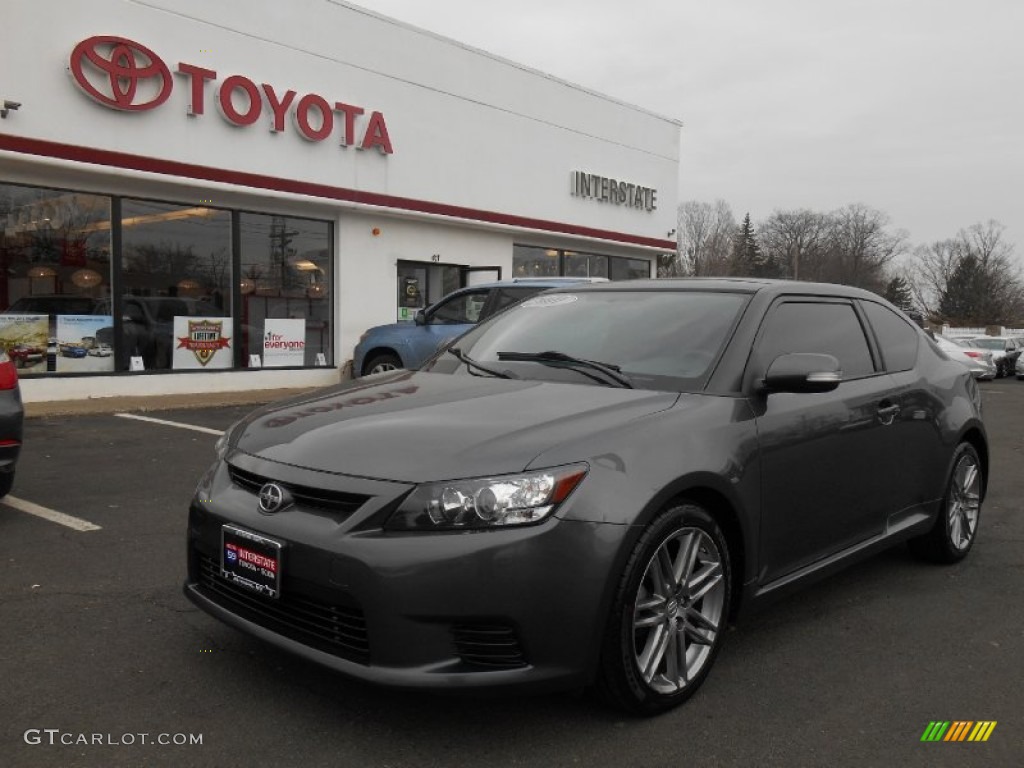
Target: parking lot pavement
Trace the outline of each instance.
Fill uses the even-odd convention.
[[[196,481],[212,460],[215,434],[248,410],[248,406],[144,413],[169,424],[110,415],[41,416],[27,420],[24,453],[12,497],[92,523],[93,530],[78,530],[0,503],[0,764],[7,766],[440,766],[867,766],[1010,766],[1024,763],[1024,553],[1024,383],[1009,379],[982,385],[992,450],[991,484],[975,549],[964,563],[947,568],[920,564],[899,548],[867,561],[743,621],[733,629],[706,686],[683,708],[653,720],[625,719],[580,696],[461,698],[378,689],[339,677],[250,639],[195,610],[183,597],[186,509]],[[999,723],[986,743],[921,743],[929,721],[988,720]]]

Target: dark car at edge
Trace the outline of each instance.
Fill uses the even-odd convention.
[[[0,498],[6,496],[13,487],[17,463],[21,451],[23,436],[24,408],[22,400],[16,362],[6,353],[0,350]]]
[[[569,286],[537,295],[481,323],[415,370],[378,374],[262,408],[233,426],[218,444],[216,462],[200,481],[189,511],[187,597],[212,616],[273,644],[355,678],[398,687],[450,690],[593,688],[609,702],[636,714],[655,714],[684,702],[707,677],[733,617],[749,607],[902,541],[924,559],[951,564],[965,557],[975,540],[989,468],[979,389],[966,367],[951,360],[906,316],[872,293],[843,286],[736,279],[696,279]]]

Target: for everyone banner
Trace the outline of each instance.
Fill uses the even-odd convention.
[[[303,366],[305,362],[305,343],[306,319],[275,319],[267,318],[264,323],[263,350],[263,367],[274,367]]]

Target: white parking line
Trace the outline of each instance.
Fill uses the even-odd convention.
[[[68,515],[15,497],[8,496],[3,499],[2,503],[12,508],[82,532],[101,530],[101,526],[96,525],[85,520]]]
[[[193,425],[128,413],[116,413],[115,415],[119,417],[153,423],[201,432],[203,433],[220,436],[224,431]]]

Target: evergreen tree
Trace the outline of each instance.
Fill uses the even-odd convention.
[[[763,258],[751,222],[749,213],[747,212],[739,229],[734,237],[730,267],[730,274],[734,276],[753,277],[762,276],[763,266]]]
[[[744,217],[743,222],[733,238],[732,251],[729,268],[729,274],[735,276],[770,278],[780,278],[785,276],[787,271],[785,266],[775,254],[766,254],[761,247],[751,222],[749,212]]]
[[[910,313],[915,311],[915,304],[912,292],[909,286],[904,278],[900,276],[894,276],[887,284],[882,297],[906,313]]]
[[[989,288],[987,276],[979,259],[972,253],[967,253],[960,259],[952,273],[948,283],[939,300],[939,314],[952,325],[973,325],[988,322]]]

